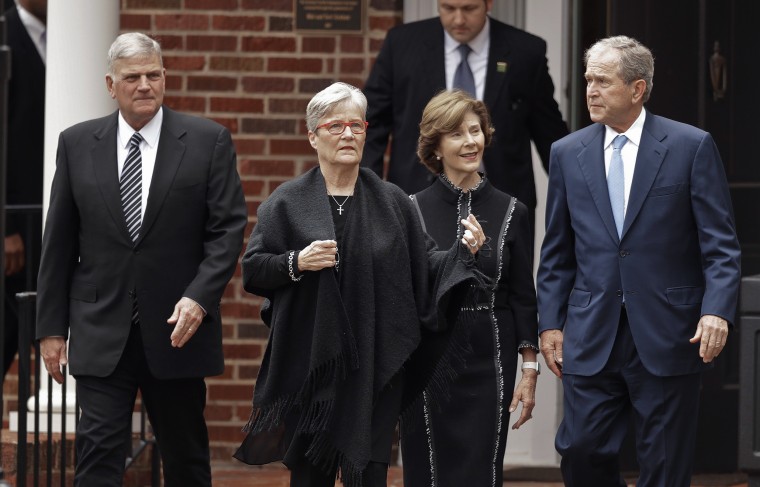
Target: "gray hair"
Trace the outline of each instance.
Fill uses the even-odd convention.
[[[584,65],[588,64],[589,57],[593,54],[599,54],[611,48],[619,52],[618,69],[618,74],[624,82],[629,83],[641,79],[645,80],[646,86],[643,98],[644,102],[648,101],[653,87],[654,59],[650,50],[645,46],[635,39],[620,35],[599,40],[586,51],[584,57]]]
[[[368,102],[361,90],[349,84],[341,82],[335,82],[315,95],[307,105],[305,121],[308,130],[314,132],[320,119],[327,113],[334,109],[338,105],[351,103],[362,112],[362,120],[366,120],[366,114]]]
[[[108,72],[112,77],[115,76],[114,65],[117,60],[140,57],[147,57],[158,56],[159,62],[163,69],[163,64],[161,48],[159,43],[146,35],[141,33],[134,32],[132,33],[125,33],[118,36],[109,49],[107,58],[108,64]]]

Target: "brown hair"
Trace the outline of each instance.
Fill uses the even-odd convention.
[[[456,130],[462,123],[467,113],[471,111],[478,116],[485,140],[485,146],[490,145],[494,130],[491,123],[487,108],[483,102],[473,98],[466,92],[458,89],[454,90],[444,90],[435,95],[428,103],[423,112],[422,119],[419,125],[420,131],[418,142],[417,154],[421,163],[427,167],[432,173],[437,174],[443,170],[443,162],[436,158],[435,151],[438,147],[442,136]]]

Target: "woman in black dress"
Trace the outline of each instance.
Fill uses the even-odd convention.
[[[333,487],[338,469],[346,487],[385,486],[395,424],[402,409],[441,375],[439,370],[406,364],[423,341],[423,330],[435,331],[437,336],[456,336],[462,320],[456,319],[471,286],[485,280],[474,264],[474,255],[486,239],[481,228],[472,215],[462,219],[461,239],[447,243],[447,251],[439,251],[422,229],[412,202],[403,191],[359,166],[367,130],[366,115],[367,101],[360,90],[344,83],[335,83],[314,96],[307,107],[306,120],[309,142],[316,152],[318,166],[279,186],[258,209],[257,220],[242,261],[243,284],[246,290],[266,298],[261,317],[272,330],[257,380],[247,437],[235,457],[252,465],[282,460],[291,470],[291,487]]]
[[[485,105],[459,90],[441,92],[428,103],[421,120],[418,153],[419,158],[437,178],[430,187],[412,196],[426,231],[440,247],[446,248],[462,236],[458,222],[463,215],[474,214],[481,224],[487,239],[478,255],[478,268],[494,280],[495,285],[475,307],[476,319],[470,330],[471,351],[466,356],[466,366],[451,386],[451,398],[447,403],[426,398],[417,413],[424,426],[404,435],[402,441],[405,487],[497,487],[502,485],[502,468],[510,415],[522,401],[521,415],[511,428],[516,429],[530,419],[535,400],[535,390],[538,372],[537,353],[537,316],[535,290],[532,272],[531,243],[527,207],[513,197],[494,188],[479,170],[484,149],[491,140],[493,131]],[[514,386],[518,354],[522,355],[522,377],[510,398]]]

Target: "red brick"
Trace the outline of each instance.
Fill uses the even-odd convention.
[[[208,30],[210,25],[210,20],[208,15],[190,14],[174,14],[170,15],[155,15],[155,24],[157,29],[164,30]]]
[[[239,123],[237,119],[238,118],[211,117],[211,119],[224,126],[233,134],[238,133],[239,129]]]
[[[187,81],[187,89],[191,91],[235,91],[237,88],[237,78],[232,77],[214,76],[188,76]]]
[[[343,35],[340,40],[340,51],[347,53],[360,53],[364,52],[364,36],[353,36]]]
[[[260,365],[239,365],[238,368],[238,377],[241,379],[256,378],[258,375],[260,369]]]
[[[311,97],[316,93],[327,87],[335,81],[330,78],[303,78],[299,80],[298,90],[300,94],[301,93],[307,94]]]
[[[151,31],[151,15],[121,13],[120,18],[120,28],[124,31]]]
[[[251,360],[261,358],[262,354],[262,348],[260,344],[224,344],[224,355],[226,360],[235,359],[240,359]]]
[[[291,12],[293,8],[293,0],[242,0],[242,8],[245,10],[265,10],[272,11]]]
[[[249,338],[266,340],[269,336],[269,329],[266,325],[262,324],[252,323],[240,323],[238,326],[238,336],[241,338]]]
[[[166,90],[168,91],[177,90],[181,90],[183,86],[183,76],[179,75],[168,74],[166,78]]]
[[[237,37],[233,36],[209,35],[188,35],[186,41],[188,50],[197,51],[237,51]]]
[[[221,15],[214,15],[212,19],[212,26],[214,30],[233,31],[237,30],[242,31],[261,31],[265,30],[266,24],[266,19],[262,16],[247,16],[239,15],[235,16]]]
[[[303,37],[301,40],[301,52],[308,53],[331,53],[335,52],[336,43],[336,39],[332,37],[321,37]]]
[[[259,196],[263,195],[263,191],[265,186],[264,182],[259,180],[248,180],[246,181],[242,181],[243,190],[245,195],[250,196]]]
[[[207,421],[228,421],[233,419],[233,407],[228,405],[210,404],[205,407],[204,415]]]
[[[256,215],[261,202],[257,201],[248,201],[247,203],[246,201],[247,210],[249,215]]]
[[[243,384],[239,381],[234,384],[225,383],[227,384],[209,384],[208,387],[209,395],[212,397],[223,397],[227,400],[244,400],[252,398],[252,382],[247,384]]]
[[[282,17],[272,16],[269,20],[269,32],[292,32],[294,29],[294,22],[293,17]]]
[[[269,141],[270,145],[270,153],[273,155],[314,155],[314,150],[311,146],[306,138],[299,138],[297,139],[273,139]]]
[[[227,112],[250,113],[263,113],[264,109],[264,103],[262,99],[246,98],[238,98],[212,97],[210,100],[210,112]]]
[[[185,0],[185,8],[190,9],[215,10],[237,10],[239,7],[239,0]]]
[[[179,96],[165,96],[165,102],[170,108],[179,111],[205,112],[206,103],[205,98],[201,97]]]
[[[239,155],[259,155],[263,154],[266,146],[266,142],[262,140],[258,139],[250,139],[234,138],[233,140],[235,145],[237,154]]]
[[[297,114],[302,117],[305,113],[309,100],[305,98],[301,99],[286,99],[276,98],[274,99],[270,98],[268,103],[269,113],[288,114]]]
[[[221,309],[224,316],[231,316],[249,319],[254,316],[258,316],[259,312],[259,307],[250,303],[236,302],[234,303],[222,303]]]
[[[209,441],[226,442],[233,442],[237,444],[242,442],[246,435],[242,430],[244,423],[237,425],[217,425],[219,424],[209,425]],[[253,392],[249,389],[248,393],[249,397]]]
[[[291,119],[254,118],[244,118],[242,121],[242,133],[261,134],[293,134],[296,129],[296,121]]]
[[[127,0],[126,5],[127,9],[177,9],[181,7],[181,0]]]
[[[210,65],[212,70],[225,71],[233,71],[237,72],[242,71],[263,71],[264,67],[264,60],[260,57],[225,56],[212,56],[211,58]]]
[[[239,166],[239,171],[241,175],[246,175],[250,176],[254,175],[263,176],[280,176],[293,177],[295,174],[295,163],[291,160],[251,160],[247,159],[240,162]],[[306,143],[310,150],[314,150]],[[293,145],[292,141],[289,142]],[[241,315],[241,317],[246,317]]]
[[[164,65],[167,70],[183,70],[187,71],[198,70],[202,70],[205,65],[205,56],[163,56]]]
[[[364,72],[365,66],[364,59],[360,58],[344,58],[340,60],[340,65],[339,72],[343,74],[347,73],[354,74],[360,74]]]
[[[244,77],[242,80],[243,89],[247,92],[260,93],[293,93],[295,86],[294,78],[278,77]]]
[[[314,58],[269,58],[267,65],[267,72],[284,72],[307,73],[320,73],[323,69],[323,64],[322,59]]]
[[[374,53],[378,53],[380,50],[384,41],[384,37],[380,39],[370,39],[370,52]],[[374,59],[372,61],[374,64]]]
[[[296,40],[291,37],[271,37],[257,36],[255,37],[244,37],[242,40],[242,51],[267,52],[296,52]]]
[[[160,44],[164,53],[169,50],[180,50],[184,48],[184,36],[175,35],[159,34],[155,36],[155,40]]]

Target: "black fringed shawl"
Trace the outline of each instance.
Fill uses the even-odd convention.
[[[340,466],[343,483],[350,487],[361,483],[361,473],[370,460],[372,407],[380,392],[401,369],[421,342],[422,331],[452,330],[461,302],[473,285],[483,284],[471,254],[458,243],[448,251],[436,251],[433,241],[424,233],[410,199],[399,188],[378,178],[373,172],[361,168],[340,246],[340,273],[331,269],[303,273],[300,281],[294,282],[288,274],[287,257],[291,250],[298,252],[315,240],[336,239],[322,173],[316,168],[278,187],[258,209],[258,219],[242,261],[244,289],[267,298],[261,317],[271,328],[269,341],[256,383],[251,416],[246,428],[248,436],[234,457],[251,464],[269,463],[290,456],[291,440],[295,434],[308,443],[301,452],[315,465]],[[405,386],[407,407],[437,375],[448,373],[446,367],[406,367]]]

